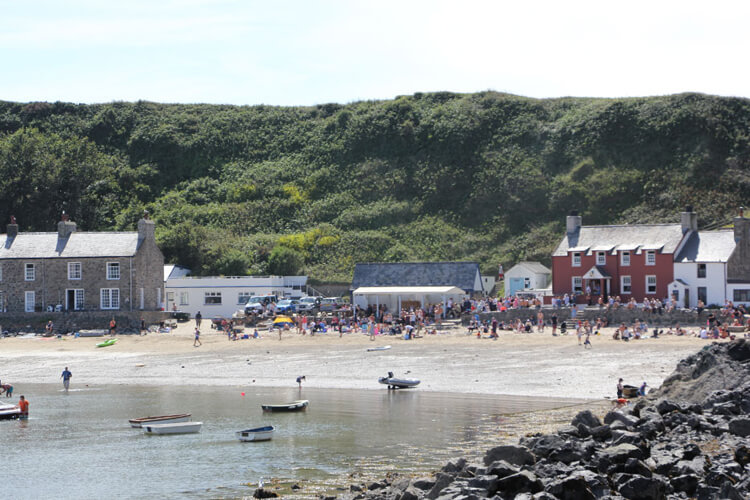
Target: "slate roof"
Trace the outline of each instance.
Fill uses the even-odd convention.
[[[612,253],[618,250],[635,250],[639,247],[646,249],[653,249],[662,248],[662,253],[670,254],[675,252],[683,237],[682,224],[654,224],[650,225],[617,225],[595,226],[582,226],[575,232],[564,236],[561,242],[555,250],[552,256],[567,256],[569,250],[575,248],[577,252],[595,248],[612,247]]]
[[[733,230],[717,230],[715,231],[701,231],[692,233],[675,259],[676,263],[705,262],[727,262],[736,245]]]
[[[51,232],[39,233],[27,232],[20,233],[14,238],[8,238],[6,234],[0,235],[0,259],[75,258],[100,257],[129,257],[135,255],[138,247],[138,232],[74,232],[67,238],[60,239],[57,232]]]
[[[479,272],[479,265],[475,262],[421,262],[417,263],[359,263],[355,265],[353,280],[350,289],[352,290],[362,287],[405,286],[454,286],[467,291],[482,291],[474,288],[476,279]],[[481,278],[478,284],[481,288]]]
[[[535,261],[521,261],[514,266],[507,272],[505,274],[511,273],[518,266],[522,267],[534,273],[539,274],[551,274],[551,270],[539,262]]]

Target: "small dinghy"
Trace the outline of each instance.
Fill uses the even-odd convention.
[[[199,433],[203,422],[176,422],[173,423],[145,424],[141,426],[146,434],[176,434]]]
[[[383,351],[391,349],[391,345],[385,345],[387,346],[382,346],[369,348],[368,347],[367,352],[379,351]]]
[[[105,347],[113,345],[117,342],[117,339],[115,338],[111,339],[109,339],[107,340],[96,344],[96,347]]]
[[[152,416],[133,419],[128,420],[132,428],[140,428],[148,424],[156,424],[173,423],[186,422],[190,420],[191,414],[187,413],[188,414],[181,414],[157,416]]]
[[[0,403],[0,420],[4,420],[19,419],[21,416],[21,411],[19,407],[15,405],[3,404]]]
[[[264,441],[271,440],[275,429],[273,426],[266,426],[252,429],[248,429],[236,432],[236,435],[240,441],[246,442],[255,441]]]
[[[301,411],[305,410],[309,403],[309,400],[299,400],[290,403],[274,405],[275,404],[262,404],[263,411],[272,412],[288,412]]]
[[[388,389],[397,389],[412,388],[418,386],[421,380],[411,379],[403,379],[394,377],[393,372],[388,372],[388,377],[380,377],[377,382],[388,386]]]

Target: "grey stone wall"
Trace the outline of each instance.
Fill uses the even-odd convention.
[[[73,332],[84,329],[108,329],[110,320],[113,316],[117,324],[117,331],[123,333],[139,331],[141,317],[145,320],[148,325],[156,324],[169,318],[169,313],[158,311],[131,311],[125,312],[117,311],[113,312],[107,311],[83,311],[85,312],[21,313],[10,313],[0,314],[0,330],[15,332],[21,331],[42,333],[48,321],[52,319],[56,333]]]

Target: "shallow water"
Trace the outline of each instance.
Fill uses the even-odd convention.
[[[214,387],[173,387],[93,386],[61,392],[58,385],[25,385],[23,390],[31,405],[29,421],[0,421],[3,477],[11,479],[1,493],[16,498],[239,498],[252,495],[260,479],[286,497],[315,497],[323,491],[334,492],[347,484],[382,477],[388,472],[415,473],[436,469],[450,457],[480,455],[488,446],[517,439],[519,433],[540,424],[557,425],[573,414],[581,401],[499,396],[464,395],[408,391],[371,391]],[[128,418],[191,411],[194,421],[204,422],[200,434],[153,436],[129,427]],[[235,438],[234,431],[264,425],[276,426],[272,442],[242,443]],[[282,414],[262,413],[261,403],[283,403],[298,399],[311,400],[306,412]],[[290,488],[295,483],[302,488],[293,492]],[[547,411],[565,406],[567,410]]]

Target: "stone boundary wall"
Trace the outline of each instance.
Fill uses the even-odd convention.
[[[635,320],[645,321],[649,326],[673,326],[677,324],[684,326],[696,326],[706,324],[709,315],[712,311],[719,318],[719,310],[703,310],[700,315],[696,311],[684,310],[677,310],[662,314],[645,312],[639,309],[631,310],[622,307],[608,310],[604,308],[592,308],[578,309],[575,319],[586,319],[594,322],[599,317],[607,319],[609,326],[618,325],[622,323],[629,325],[633,324]],[[523,309],[513,309],[501,312],[479,313],[480,321],[490,321],[494,318],[505,323],[520,319],[524,321],[528,319],[535,323],[538,310],[534,308],[527,308]],[[544,307],[540,310],[544,313],[545,321],[548,325],[553,312],[557,314],[558,324],[571,318],[571,308],[564,308],[554,309],[550,307]],[[467,326],[475,314],[464,313],[461,319],[462,325]]]
[[[62,333],[73,332],[84,329],[108,329],[110,320],[113,316],[117,324],[117,333],[139,332],[141,318],[145,319],[147,325],[157,324],[168,319],[171,314],[161,311],[83,311],[79,312],[50,312],[28,313],[0,313],[0,331],[44,332],[46,324],[50,319],[53,323],[55,333]]]

